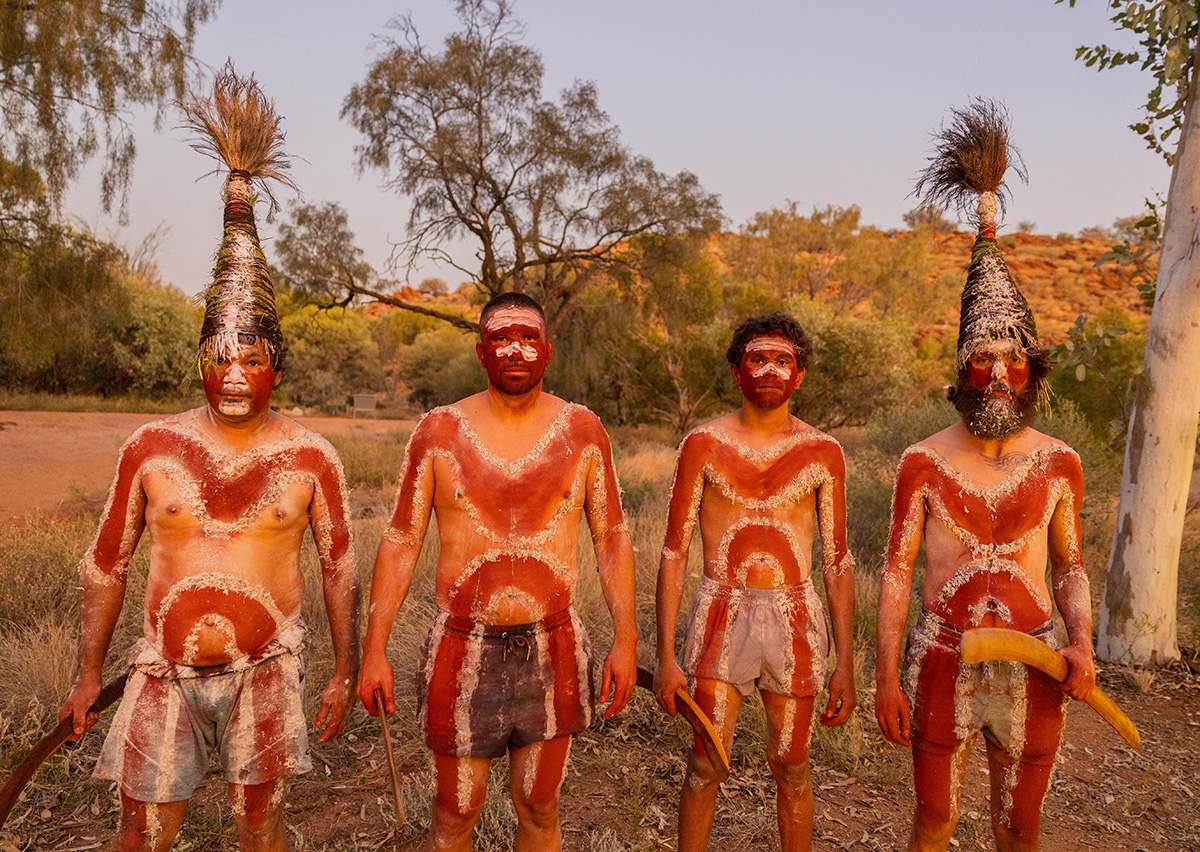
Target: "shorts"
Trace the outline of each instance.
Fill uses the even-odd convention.
[[[949,752],[981,730],[990,741],[1013,756],[1036,762],[1039,757],[1052,760],[1059,747],[1064,720],[1065,696],[1057,682],[1039,670],[1011,661],[995,661],[976,664],[963,663],[960,657],[962,632],[924,608],[909,636],[905,667],[905,686],[912,706],[911,727],[914,746],[937,752]],[[1029,633],[1052,647],[1056,647],[1053,623],[1049,622]]]
[[[594,697],[591,645],[573,606],[540,621],[523,625],[489,626],[439,611],[421,650],[417,679],[418,711],[427,746],[435,753],[460,757],[496,758],[507,750],[580,732],[590,724]]]
[[[810,579],[794,586],[774,589],[746,588],[727,584],[703,576],[694,598],[684,650],[683,668],[694,677],[718,680],[734,685],[743,696],[749,695],[755,686],[780,695],[798,698],[812,697],[823,687],[826,677],[829,642],[823,608]]]
[[[160,803],[187,800],[208,770],[213,749],[218,752],[227,782],[240,785],[259,785],[285,775],[302,773],[311,770],[304,703],[304,664],[300,652],[305,628],[298,622],[288,626],[262,650],[223,666],[188,667],[165,660],[144,637],[130,651],[131,668],[123,697],[97,761],[95,776],[118,781],[122,791],[133,800]]]

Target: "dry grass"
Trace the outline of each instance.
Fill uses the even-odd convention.
[[[44,522],[0,530],[0,562],[7,578],[0,595],[0,772],[21,757],[56,715],[73,675],[78,614],[74,568],[91,539],[94,517],[66,523]],[[945,418],[934,406],[922,406],[891,416],[844,440],[851,463],[849,479],[851,539],[859,567],[856,571],[855,655],[860,707],[846,727],[832,730],[814,724],[812,752],[814,786],[834,797],[852,779],[882,787],[906,783],[907,765],[880,745],[871,707],[875,599],[895,454]],[[575,829],[570,848],[650,850],[673,843],[675,809],[690,737],[682,721],[667,722],[651,697],[641,692],[617,720],[599,723],[576,739],[567,786],[611,778],[606,815]],[[398,712],[392,733],[399,761],[406,769],[407,842],[413,842],[428,821],[431,779],[424,747],[412,728],[416,713],[413,678],[418,652],[434,613],[433,578],[436,529],[431,529],[410,596],[393,629],[388,652],[396,673]],[[675,450],[667,440],[657,445],[641,438],[615,450],[637,559],[639,661],[654,666],[654,587]],[[760,701],[748,699],[741,712],[733,750],[733,776],[722,788],[713,848],[763,847],[774,841],[774,787],[764,756],[766,730]],[[403,444],[399,437],[337,441],[356,495],[355,540],[365,597]],[[93,735],[80,747],[55,757],[39,783],[64,790],[72,805],[105,820],[114,814],[111,786],[88,778],[101,738]],[[302,561],[308,584],[302,611],[308,625],[309,707],[312,714],[333,667],[316,558],[307,542]],[[610,642],[611,624],[600,588],[589,537],[581,531],[578,608],[592,635],[598,666]],[[178,849],[228,848],[235,829],[222,792],[190,809]],[[475,843],[481,849],[509,849],[515,820],[507,790],[507,762],[497,761]],[[356,758],[355,783],[364,783],[383,763],[378,723],[358,707],[338,753],[321,746],[317,753]],[[1104,502],[1111,499],[1112,467],[1106,467],[1089,483],[1088,560],[1094,575],[1104,565]],[[131,570],[131,589],[109,660],[115,669],[123,650],[139,635],[146,546]],[[1186,540],[1180,580],[1182,601],[1200,586],[1194,530]],[[358,849],[373,846],[354,836],[338,837],[318,847],[293,832],[293,849]],[[1069,442],[1087,441],[1077,420],[1065,416],[1055,424]],[[362,806],[386,823],[392,805],[386,791]],[[685,595],[690,596],[700,572],[699,540],[693,543]],[[1130,684],[1144,692],[1155,688],[1154,675],[1134,671]],[[36,849],[37,830],[24,829],[19,849]],[[1098,442],[1083,447],[1084,460],[1101,452]],[[1197,636],[1195,624],[1180,624],[1182,636]]]

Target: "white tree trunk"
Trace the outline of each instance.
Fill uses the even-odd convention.
[[[1170,182],[1156,296],[1148,333],[1141,385],[1137,393],[1127,440],[1121,494],[1100,615],[1097,653],[1104,660],[1158,665],[1179,657],[1176,626],[1178,568],[1183,524],[1195,453],[1200,402],[1200,107],[1200,50],[1195,54],[1187,110]]]

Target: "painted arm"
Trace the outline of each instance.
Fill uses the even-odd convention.
[[[60,711],[59,718],[73,717],[73,731],[69,739],[76,740],[95,723],[98,715],[87,713],[101,691],[103,666],[122,607],[127,585],[127,571],[145,526],[146,497],[141,484],[141,454],[136,435],[122,449],[115,477],[93,543],[79,565],[81,622],[77,675],[70,694]]]
[[[889,741],[903,746],[910,746],[910,708],[908,700],[899,684],[899,670],[901,650],[911,597],[914,565],[920,548],[926,516],[925,503],[920,478],[907,455],[901,459],[894,491],[890,528],[877,612],[876,717],[881,730]]]
[[[1081,526],[1079,512],[1083,497],[1083,478],[1078,456],[1065,453],[1065,478],[1067,486],[1052,515],[1048,531],[1048,545],[1051,568],[1052,593],[1067,630],[1069,642],[1059,653],[1066,658],[1070,666],[1067,678],[1061,685],[1063,691],[1076,700],[1083,700],[1095,685],[1095,668],[1093,654],[1091,605],[1089,580],[1081,558]]]
[[[363,641],[363,655],[356,693],[371,716],[378,715],[374,694],[377,689],[382,691],[386,713],[391,714],[395,711],[393,670],[386,657],[387,642],[395,619],[410,589],[414,570],[428,526],[434,490],[432,458],[426,451],[424,435],[419,424],[407,447],[398,478],[395,510],[382,538],[374,564],[366,635]]]
[[[585,510],[593,538],[602,590],[614,624],[613,644],[603,663],[600,702],[610,701],[604,715],[607,720],[621,711],[631,698],[636,682],[636,667],[635,566],[632,544],[619,499],[619,486],[607,437],[597,423],[600,456],[591,460],[592,469],[587,479]]]
[[[322,587],[335,661],[333,674],[321,697],[315,727],[322,730],[319,742],[328,742],[340,733],[351,711],[355,684],[359,673],[358,630],[360,607],[360,589],[351,531],[347,489],[342,465],[333,450],[329,447],[327,461],[318,472],[310,514],[310,526],[319,555],[322,572]]]
[[[818,487],[817,508],[823,548],[823,578],[830,611],[837,664],[829,679],[827,705],[819,719],[826,726],[840,726],[848,721],[856,703],[853,651],[854,589],[853,558],[848,549],[846,523],[845,465],[841,447],[834,444],[827,464],[830,480]]]
[[[698,452],[696,439],[689,435],[681,446],[673,481],[669,503],[667,525],[656,586],[657,659],[654,688],[658,702],[669,715],[676,715],[675,693],[680,688],[687,689],[687,679],[677,660],[675,652],[675,637],[692,535],[695,527],[704,486],[702,453]]]

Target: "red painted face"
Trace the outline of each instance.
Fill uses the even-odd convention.
[[[213,365],[204,370],[202,377],[206,398],[215,417],[231,422],[243,422],[260,414],[268,408],[271,392],[280,382],[283,376],[274,370],[270,356],[260,340],[251,345],[242,344],[235,358],[219,360]]]
[[[490,384],[502,393],[515,396],[527,393],[539,386],[552,352],[552,343],[546,338],[544,321],[537,312],[529,308],[498,308],[489,315],[486,325],[481,331],[481,339],[477,346],[477,355],[488,375]]]
[[[786,338],[772,335],[753,338],[747,344],[740,366],[733,371],[735,379],[742,390],[745,400],[760,408],[776,408],[786,403],[803,379],[804,371],[797,366],[794,348]]]
[[[967,364],[967,378],[970,385],[978,390],[988,392],[988,395],[1014,395],[1024,389],[1029,379],[1029,364],[1025,355],[1013,341],[995,341],[982,347],[971,355]]]

